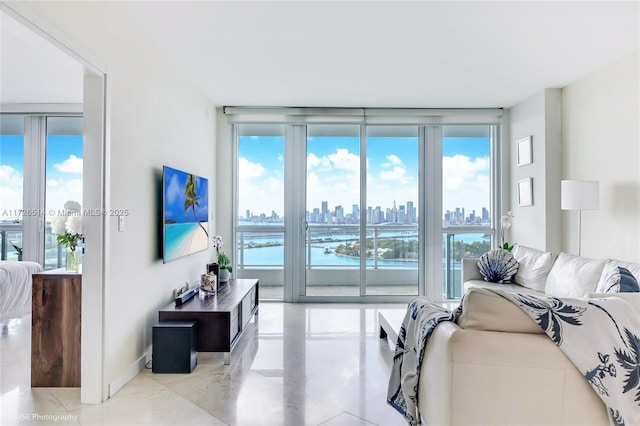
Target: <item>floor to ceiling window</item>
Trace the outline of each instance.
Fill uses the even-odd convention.
[[[51,221],[64,210],[66,204],[69,200],[83,206],[82,192],[83,186],[83,154],[82,117],[46,117],[45,173],[45,211],[44,255],[45,269],[49,269],[61,267],[65,258],[65,248],[58,243],[56,236],[51,231]]]
[[[47,269],[63,267],[64,247],[60,246],[51,231],[51,220],[62,212],[67,201],[75,201],[82,205],[83,133],[82,116],[50,116],[38,114],[1,114],[0,119],[0,182],[0,243],[2,259],[13,260],[23,259],[39,262]]]
[[[22,260],[23,248],[23,235],[22,224],[23,202],[24,160],[24,115],[0,115],[0,243],[0,260]]]
[[[443,270],[443,298],[448,299],[460,298],[462,294],[461,284],[461,258],[466,257],[478,257],[491,248],[492,230],[492,197],[492,160],[491,151],[493,134],[491,126],[452,126],[442,126],[442,203],[441,216],[442,220]]]
[[[300,301],[402,301],[416,295],[428,295],[437,300],[455,299],[461,296],[460,265],[462,257],[477,256],[493,247],[499,201],[496,175],[501,111],[492,110],[466,123],[463,114],[453,114],[454,119],[413,116],[413,111],[395,110],[385,118],[349,110],[345,117],[334,111],[322,117],[270,116],[262,123],[236,115],[230,119],[235,125],[236,172],[235,238],[238,257],[238,277],[258,277],[261,284],[261,297]],[[289,267],[294,272],[287,278]]]
[[[306,222],[305,249],[305,296],[360,296],[360,290],[360,195],[360,125],[331,125],[307,125],[306,156],[306,201],[305,218]]]
[[[261,278],[261,298],[266,299],[283,299],[284,239],[284,193],[285,189],[284,176],[284,125],[255,125],[247,124],[238,126],[237,133],[238,173],[237,185],[236,246],[237,277],[255,277],[258,272]]]
[[[419,149],[418,126],[368,126],[366,141],[367,160],[366,165],[367,174],[366,183],[367,199],[366,218],[366,251],[367,257],[366,280],[366,295],[418,295],[419,231]]]

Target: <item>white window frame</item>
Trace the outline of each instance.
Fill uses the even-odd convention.
[[[490,213],[492,220],[492,227],[459,227],[456,231],[490,233],[495,236],[498,223],[497,219],[504,193],[501,185],[502,109],[435,109],[291,108],[225,107],[224,111],[230,125],[247,124],[274,123],[285,124],[285,185],[291,185],[285,191],[285,251],[283,299],[287,302],[407,302],[412,296],[342,296],[324,297],[304,295],[305,272],[304,267],[304,240],[299,237],[304,234],[305,163],[303,142],[306,135],[306,124],[339,124],[356,123],[361,125],[361,140],[366,133],[366,124],[377,125],[411,124],[419,126],[420,166],[419,192],[425,195],[419,200],[420,217],[420,258],[425,260],[418,273],[418,288],[419,294],[437,302],[443,301],[441,288],[442,280],[442,235],[448,231],[442,224],[442,125],[450,124],[465,125],[491,125],[491,198]],[[237,160],[237,130],[234,125],[232,146]],[[237,215],[237,200],[233,201],[234,228]],[[237,189],[237,168],[234,167],[232,179]],[[367,285],[361,278],[360,287]],[[365,177],[361,176],[361,187]],[[235,245],[235,227],[233,239]]]

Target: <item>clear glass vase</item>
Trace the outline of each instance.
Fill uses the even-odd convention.
[[[81,257],[81,250],[75,249],[77,250],[71,250],[67,251],[66,258],[65,270],[71,272],[76,272],[76,273],[80,271]]]

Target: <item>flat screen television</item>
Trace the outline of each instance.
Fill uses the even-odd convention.
[[[163,191],[162,195],[163,209],[163,218],[162,255],[164,263],[207,249],[209,245],[208,230],[208,179],[166,166],[163,166]]]

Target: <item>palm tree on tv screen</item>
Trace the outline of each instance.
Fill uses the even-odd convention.
[[[197,184],[193,174],[189,174],[187,180],[185,187],[184,193],[185,197],[184,206],[184,210],[191,208],[196,222],[201,228],[205,233],[208,238],[208,233],[206,230],[197,218],[195,211],[195,207],[200,205],[200,196],[197,195],[196,186]]]

